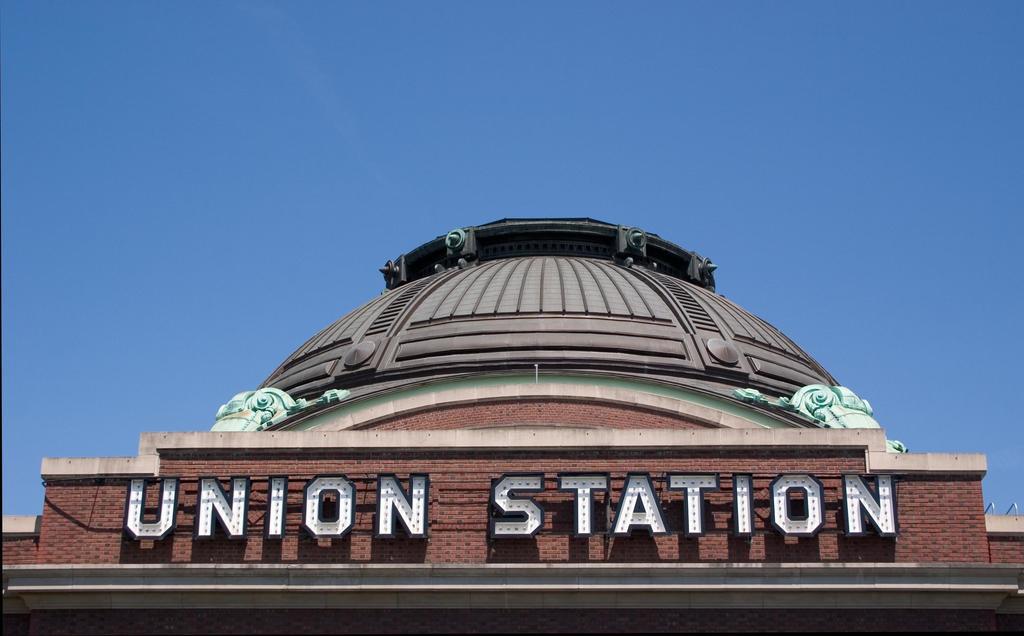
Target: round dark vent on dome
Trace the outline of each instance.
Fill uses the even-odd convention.
[[[358,367],[366,362],[372,355],[376,349],[376,344],[372,341],[364,341],[350,348],[345,354],[343,360],[344,367],[351,368]]]
[[[734,345],[726,341],[719,339],[709,339],[706,344],[707,349],[714,359],[722,363],[729,365],[734,365],[738,364],[740,356],[739,352]]]

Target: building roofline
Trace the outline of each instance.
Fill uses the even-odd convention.
[[[877,429],[577,429],[496,428],[421,431],[413,430],[272,431],[260,433],[230,432],[154,432],[141,434],[138,457],[44,458],[41,467],[43,480],[78,479],[92,477],[138,477],[159,475],[161,454],[185,451],[213,454],[226,451],[246,451],[261,454],[315,449],[320,452],[327,450],[364,451],[403,449],[418,452],[506,451],[511,450],[536,451],[561,450],[728,449],[852,450],[864,453],[868,472],[963,474],[982,475],[988,470],[985,455],[970,453],[917,453],[895,454],[885,452],[885,432]]]

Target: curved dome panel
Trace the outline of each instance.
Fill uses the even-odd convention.
[[[655,261],[636,250],[636,259],[612,247],[596,257],[574,247],[571,242],[527,243],[533,252],[548,250],[550,254],[519,255],[516,249],[504,249],[495,241],[434,266],[437,273],[414,276],[330,325],[301,346],[263,383],[299,397],[311,397],[331,388],[346,388],[356,397],[458,377],[521,372],[562,373],[605,375],[673,385],[729,398],[734,387],[751,387],[775,394],[789,394],[808,383],[837,384],[833,377],[780,331],[713,291],[713,280],[665,274],[685,269],[685,251],[675,264],[663,253]],[[390,261],[384,276],[399,276],[400,267]],[[498,256],[481,258],[486,248]],[[418,272],[428,269],[422,262],[415,262]],[[586,221],[589,230],[599,222]],[[508,233],[499,236],[508,244]]]

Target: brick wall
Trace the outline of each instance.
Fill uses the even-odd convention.
[[[38,538],[31,536],[24,536],[22,537],[4,537],[3,542],[2,551],[3,563],[9,565],[30,564],[36,562],[38,545]]]
[[[1019,633],[1024,632],[1024,614],[997,614],[996,618],[997,622],[998,631],[1010,631]]]
[[[3,636],[27,636],[30,632],[30,616],[27,614],[3,614]],[[43,633],[41,630],[36,633]]]
[[[447,406],[443,411],[429,410],[382,419],[360,428],[387,430],[433,430],[475,428],[516,425],[549,425],[595,428],[648,429],[689,429],[709,427],[686,418],[646,409],[608,404],[577,402],[555,399],[525,399],[512,402],[499,401]]]
[[[258,459],[244,453],[172,453],[162,457],[161,473],[182,478],[177,528],[171,538],[155,542],[128,541],[121,532],[127,479],[54,481],[47,484],[38,558],[43,563],[224,562],[380,562],[431,563],[733,561],[989,562],[980,480],[974,477],[903,477],[898,483],[899,540],[876,537],[846,537],[841,530],[840,474],[864,471],[863,455],[855,451],[625,451],[574,452],[360,452],[327,451],[269,455]],[[670,471],[722,473],[722,491],[707,494],[708,534],[692,539],[675,533],[652,538],[641,532],[629,537],[573,537],[573,495],[555,490],[559,471],[598,471],[611,473],[612,492],[595,495],[595,532],[605,531],[627,471],[651,472],[671,531],[680,531],[684,513],[681,492],[665,492],[663,475]],[[377,473],[393,473],[405,478],[411,471],[431,474],[430,540],[372,538]],[[245,541],[214,540],[192,541],[192,527],[198,476],[254,476],[249,513],[249,538]],[[544,472],[547,490],[534,497],[546,511],[545,527],[535,538],[488,540],[490,480],[504,472]],[[811,472],[825,484],[826,527],[813,538],[782,537],[770,527],[770,480],[782,472]],[[355,529],[343,539],[314,540],[300,530],[304,480],[321,473],[345,473],[358,487]],[[264,541],[262,535],[267,489],[266,475],[290,475],[286,538]],[[755,489],[755,535],[751,540],[732,537],[732,473],[753,473]],[[155,514],[157,487],[148,492]]]
[[[991,631],[1000,627],[992,610],[932,610],[876,609],[869,611],[841,609],[817,610],[795,609],[617,609],[609,608],[563,609],[393,609],[386,611],[362,609],[261,610],[197,609],[184,610],[49,610],[32,613],[30,629],[31,634],[256,634],[279,633],[327,634],[346,633],[502,633],[557,632],[625,633],[797,631],[803,632],[864,631]]]
[[[990,536],[989,541],[990,561],[993,563],[1024,563],[1024,537],[1016,536]]]

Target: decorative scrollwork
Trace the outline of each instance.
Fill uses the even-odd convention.
[[[873,416],[873,410],[868,402],[860,398],[846,387],[816,384],[802,387],[790,398],[780,398],[779,407],[795,411],[822,424],[825,428],[881,428]]]
[[[771,406],[775,404],[773,402],[759,391],[755,389],[747,388],[738,388],[733,391],[734,396],[746,402],[757,404],[761,404]]]
[[[303,399],[295,400],[287,392],[274,388],[264,388],[259,390],[239,393],[218,409],[212,430],[233,431],[257,431],[264,430],[273,424],[313,406],[324,406],[342,401],[349,395],[349,391],[336,389],[328,390],[318,399],[311,401]]]
[[[879,424],[873,417],[873,410],[869,402],[861,398],[847,387],[813,384],[801,388],[791,397],[782,397],[774,400],[751,388],[734,389],[733,396],[748,403],[788,410],[793,412],[823,428],[835,428],[856,429],[881,428]],[[887,440],[888,449],[892,452],[907,452],[906,445],[894,440]]]

